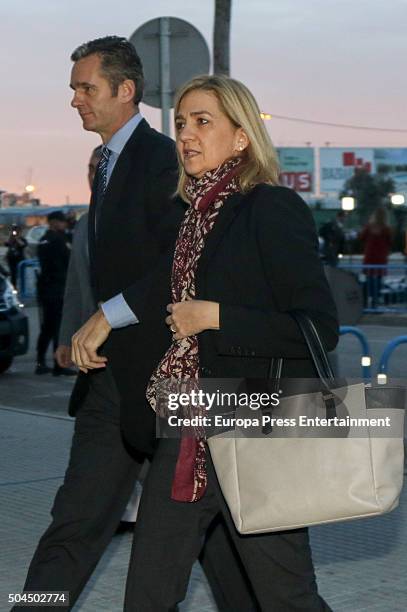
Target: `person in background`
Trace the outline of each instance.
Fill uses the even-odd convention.
[[[72,210],[71,210],[66,213],[66,217],[67,225],[66,232],[67,238],[69,242],[72,242],[73,238],[73,236],[77,222],[76,213]]]
[[[17,276],[18,264],[25,259],[24,251],[27,245],[26,239],[22,235],[20,226],[13,225],[8,239],[5,244],[7,247],[6,260],[10,271],[11,281],[13,285],[17,288]]]
[[[345,240],[344,225],[346,214],[345,212],[341,210],[336,215],[334,219],[326,223],[320,228],[319,235],[323,240],[323,244],[321,250],[323,262],[328,265],[335,266],[337,265],[339,255],[344,253]]]
[[[88,172],[87,176],[89,185],[92,191],[92,186],[94,181],[97,170],[98,165],[100,161],[102,153],[102,144],[93,149],[88,165]]]
[[[86,211],[76,223],[73,231],[71,255],[69,263],[64,295],[63,310],[59,338],[59,344],[55,354],[57,361],[61,367],[71,367],[71,339],[73,335],[80,327],[93,313],[96,309],[89,276],[88,235],[88,214]],[[101,146],[97,146],[92,152],[88,165],[88,182],[91,190],[99,161],[101,157]]]
[[[266,379],[272,358],[284,358],[282,378],[313,378],[316,373],[309,351],[300,330],[290,314],[290,310],[301,309],[310,316],[326,349],[333,350],[338,338],[336,311],[318,254],[316,229],[309,208],[293,190],[278,186],[278,167],[276,154],[260,116],[260,110],[250,91],[241,82],[222,76],[202,76],[191,80],[179,90],[174,107],[175,129],[180,171],[178,194],[189,204],[176,243],[171,276],[172,303],[168,305],[166,322],[173,335],[172,343],[153,373],[146,392],[152,408],[164,419],[172,413],[159,402],[161,385],[168,381],[203,378],[226,379]],[[145,481],[135,531],[127,584],[126,611],[168,612],[184,599],[192,566],[198,554],[202,537],[215,518],[222,514],[263,612],[323,612],[331,609],[318,594],[307,529],[242,536],[237,532],[223,498],[202,432],[196,431],[195,437],[161,438]],[[284,470],[284,466],[274,465],[269,469]],[[252,504],[261,504],[260,499],[253,497]]]
[[[386,265],[391,248],[393,237],[392,231],[387,221],[387,214],[385,208],[379,206],[372,215],[369,221],[362,230],[358,236],[363,244],[363,252],[364,256],[363,261],[364,265]],[[382,280],[386,273],[386,269],[381,268],[365,270],[367,282],[367,306],[375,309],[379,303],[382,285]]]
[[[70,249],[67,243],[67,237],[65,232],[67,224],[65,214],[59,210],[48,214],[47,219],[49,228],[40,240],[37,252],[40,265],[40,271],[37,281],[37,296],[41,314],[41,328],[37,343],[37,359],[35,374],[40,375],[52,372],[54,376],[63,375],[75,375],[76,371],[72,369],[61,367],[55,359],[53,370],[46,365],[46,354],[50,343],[53,343],[54,353],[58,346],[58,339],[63,307],[63,299],[70,254]]]

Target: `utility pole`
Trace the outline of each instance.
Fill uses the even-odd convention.
[[[231,14],[231,8],[232,0],[215,0],[215,8],[214,29],[213,40],[214,74],[230,75],[230,36]]]

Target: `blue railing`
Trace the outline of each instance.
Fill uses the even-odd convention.
[[[362,375],[366,382],[369,382],[371,379],[371,352],[369,343],[365,334],[358,328],[350,326],[340,326],[340,335],[351,334],[357,338],[361,346],[362,350],[361,363],[362,371]]]
[[[368,265],[361,263],[339,263],[339,268],[353,272],[362,286],[364,299],[364,313],[393,312],[407,312],[407,264]]]
[[[20,298],[24,300],[36,297],[37,291],[37,275],[40,270],[39,259],[25,259],[18,264],[17,277],[17,286]]]
[[[407,335],[403,335],[395,338],[388,342],[383,351],[379,362],[378,371],[378,376],[383,378],[383,380],[385,376],[387,378],[389,362],[390,358],[394,351],[399,345],[407,343]]]

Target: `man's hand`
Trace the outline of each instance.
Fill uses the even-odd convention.
[[[170,314],[165,320],[173,334],[174,339],[179,340],[186,337],[197,334],[208,329],[219,329],[219,303],[215,302],[200,300],[188,300],[181,302],[167,305],[167,310]]]
[[[72,361],[78,366],[81,371],[87,373],[89,369],[96,369],[104,368],[108,358],[97,355],[97,350],[106,340],[111,330],[111,328],[102,310],[100,309],[72,336]]]
[[[71,346],[63,345],[59,345],[55,353],[55,358],[58,364],[62,368],[68,368],[72,367],[73,363],[71,359]]]

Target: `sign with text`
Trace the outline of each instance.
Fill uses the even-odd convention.
[[[374,150],[376,173],[384,174],[393,180],[395,184],[395,192],[406,195],[407,193],[407,148],[379,148]]]
[[[371,174],[382,174],[394,181],[396,193],[407,194],[407,148],[359,148],[348,147],[344,148],[320,148],[320,188],[323,193],[337,193],[341,192],[346,181],[351,178],[357,169],[364,169]]]
[[[309,147],[279,147],[277,150],[281,170],[280,175],[280,180],[282,185],[293,189],[298,192],[308,193],[312,193],[314,189],[314,149]]]
[[[324,193],[339,193],[343,188],[346,181],[352,177],[357,169],[364,169],[370,173],[375,172],[374,155],[374,150],[369,148],[332,148],[328,147],[320,149],[320,190]]]

